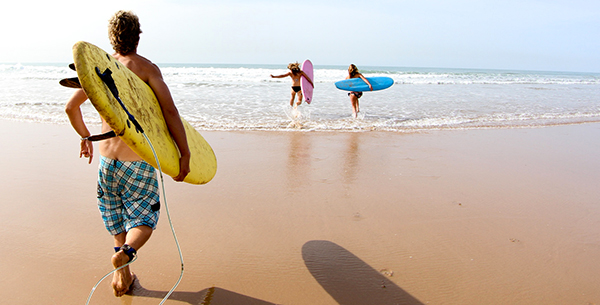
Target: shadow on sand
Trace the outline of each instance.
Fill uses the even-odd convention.
[[[275,305],[277,304],[264,301],[243,295],[217,287],[212,287],[196,292],[181,292],[175,291],[169,298],[169,300],[175,300],[194,305],[229,305],[233,304],[246,305]],[[132,291],[128,294],[135,297],[144,297],[162,299],[166,296],[167,291],[156,291],[143,288],[137,279]]]
[[[387,304],[397,304],[418,305],[422,303],[391,281],[385,276],[342,247],[330,241],[315,240],[305,243],[302,249],[302,254],[305,264],[312,275],[319,283],[340,305]]]
[[[302,257],[307,268],[315,279],[336,302],[341,305],[387,304],[392,305],[423,305],[421,302],[391,281],[385,276],[344,248],[330,241],[314,240],[304,244],[302,248]],[[277,304],[253,298],[217,287],[212,287],[196,292],[181,292],[175,291],[168,299],[175,300],[194,305],[223,305],[227,304],[246,305],[275,305]],[[168,291],[161,291],[149,290],[141,286],[137,279],[129,296],[162,299]]]

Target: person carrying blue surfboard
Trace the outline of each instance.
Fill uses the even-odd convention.
[[[160,213],[160,202],[158,184],[155,169],[112,133],[112,136],[101,137],[103,141],[99,143],[100,156],[97,195],[98,206],[105,226],[114,239],[115,253],[110,259],[115,269],[131,262],[141,247],[148,241],[156,226]],[[109,20],[109,36],[115,52],[112,56],[147,83],[154,92],[161,107],[166,124],[180,153],[179,160],[179,174],[172,179],[182,181],[190,171],[190,152],[183,123],[159,68],[149,60],[137,54],[137,48],[141,31],[138,17],[131,12],[119,11]],[[88,158],[91,164],[93,156],[93,141],[100,137],[91,135],[84,121],[80,107],[88,98],[83,89],[78,89],[68,101],[65,110],[72,126],[81,138],[80,157]],[[114,273],[112,285],[115,296],[120,297],[129,291],[135,279],[128,265]],[[103,118],[102,123],[102,130],[107,136],[112,130]]]
[[[352,106],[353,114],[353,118],[357,118],[359,111],[359,98],[362,97],[362,92],[353,91],[347,94],[349,95]],[[354,64],[350,64],[349,68],[348,69],[348,77],[347,75],[346,79],[358,78],[361,78],[369,87],[372,92],[373,88],[370,82],[360,73],[358,69]]]
[[[293,82],[291,89],[291,95],[290,106],[296,108],[301,104],[303,99],[303,95],[301,89],[301,78],[303,77],[308,80],[310,84],[314,87],[314,85],[312,81],[308,75],[301,70],[298,62],[294,63],[290,63],[288,66],[289,72],[285,74],[275,76],[270,74],[271,78],[283,78],[288,76],[292,78]],[[294,100],[296,96],[298,93],[298,100],[296,104],[294,104]]]

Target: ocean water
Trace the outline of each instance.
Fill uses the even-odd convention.
[[[584,73],[415,68],[377,67],[359,67],[365,76],[389,76],[396,82],[391,88],[382,91],[366,92],[360,100],[361,113],[357,119],[353,118],[347,92],[338,90],[333,84],[347,75],[346,66],[315,66],[315,90],[311,105],[304,103],[295,111],[289,108],[291,78],[273,79],[269,75],[287,73],[286,64],[279,65],[237,65],[159,64],[181,115],[199,130],[268,130],[291,131],[376,131],[409,132],[428,130],[531,127],[600,122],[600,74]],[[0,118],[16,120],[69,124],[63,107],[74,90],[58,85],[59,79],[77,76],[66,64],[0,64]],[[90,102],[86,102],[82,108],[86,122],[99,125],[100,118]]]

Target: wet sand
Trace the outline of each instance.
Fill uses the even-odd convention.
[[[217,154],[219,166],[216,178],[204,187],[166,181],[167,201],[184,256],[186,274],[168,304],[600,304],[600,142],[600,123],[532,129],[447,131],[407,134],[390,133],[202,132]],[[0,121],[3,151],[1,160],[0,294],[3,304],[84,304],[93,285],[111,268],[112,237],[105,231],[95,204],[97,159],[90,165],[78,156],[78,138],[70,126]],[[179,277],[180,264],[163,205],[160,225],[131,268],[139,278],[132,293],[121,298],[113,297],[109,277],[97,290],[90,304],[157,304]]]

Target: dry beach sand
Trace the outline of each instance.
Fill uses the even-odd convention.
[[[407,134],[383,132],[347,133],[296,132],[202,132],[217,154],[219,168],[215,180],[204,186],[179,184],[166,177],[167,201],[184,256],[185,272],[183,280],[167,304],[600,304],[600,123],[531,129],[440,131]],[[0,135],[2,140],[0,230],[0,295],[2,304],[84,304],[93,285],[111,268],[112,239],[103,227],[95,204],[97,157],[91,165],[78,157],[78,138],[70,126],[16,122],[0,120]],[[157,304],[179,277],[180,264],[163,205],[160,225],[131,268],[139,277],[131,294],[118,299],[111,295],[110,278],[97,288],[91,304]]]

